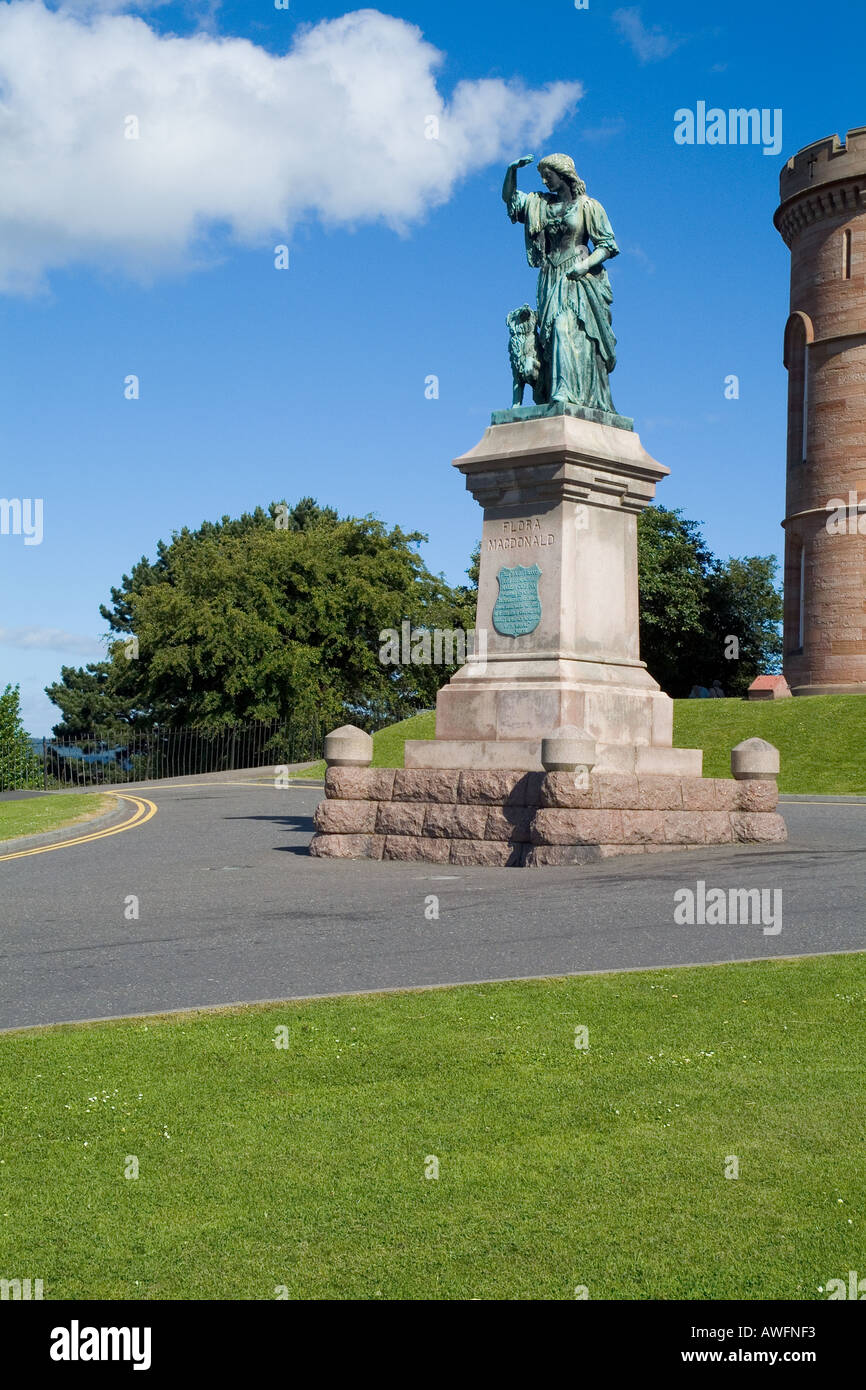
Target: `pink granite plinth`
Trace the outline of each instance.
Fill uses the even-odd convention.
[[[388,859],[442,864],[529,867],[594,863],[613,855],[651,853],[730,844],[772,844],[786,840],[784,819],[777,813],[778,789],[774,780],[737,781],[682,775],[639,775],[604,772],[584,777],[567,772],[543,773],[519,770],[397,769],[333,768],[326,775],[325,798],[316,809],[310,853],[316,857]]]

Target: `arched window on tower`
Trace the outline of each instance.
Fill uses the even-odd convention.
[[[812,323],[807,315],[798,310],[790,315],[786,326],[784,340],[784,364],[788,371],[789,380],[788,401],[788,466],[806,461],[808,445],[809,403],[809,346],[814,338]]]
[[[842,238],[842,279],[851,279],[852,253],[852,230],[849,228],[843,231]]]

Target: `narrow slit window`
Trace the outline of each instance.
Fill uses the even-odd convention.
[[[801,462],[807,462],[807,447],[809,412],[809,346],[806,342],[803,347],[803,387],[801,433]]]
[[[805,624],[805,545],[801,543],[800,554],[798,597],[798,649],[802,651],[804,646]]]
[[[852,255],[852,233],[851,229],[847,229],[843,232],[842,255],[842,277],[845,279],[851,279]]]

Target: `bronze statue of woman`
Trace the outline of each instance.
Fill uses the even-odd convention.
[[[601,204],[586,195],[585,183],[578,177],[573,160],[565,154],[552,154],[540,160],[537,167],[548,192],[523,194],[517,187],[516,170],[533,162],[532,156],[519,159],[509,164],[501,193],[511,221],[524,223],[527,259],[539,272],[537,294],[537,323],[544,378],[534,396],[539,403],[575,404],[615,414],[608,378],[616,363],[615,340],[611,326],[611,288],[603,262],[619,252],[609,220]]]

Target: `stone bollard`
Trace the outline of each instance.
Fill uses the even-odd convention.
[[[731,750],[731,768],[733,776],[736,780],[769,780],[778,778],[780,767],[780,755],[777,748],[764,739],[753,737],[738,744]]]
[[[324,742],[324,757],[328,767],[369,767],[372,761],[373,751],[373,740],[369,734],[355,726],[344,725],[326,735]]]
[[[587,777],[597,760],[597,752],[596,743],[585,730],[572,726],[561,726],[541,741],[541,760],[546,772],[570,772],[585,770]]]

